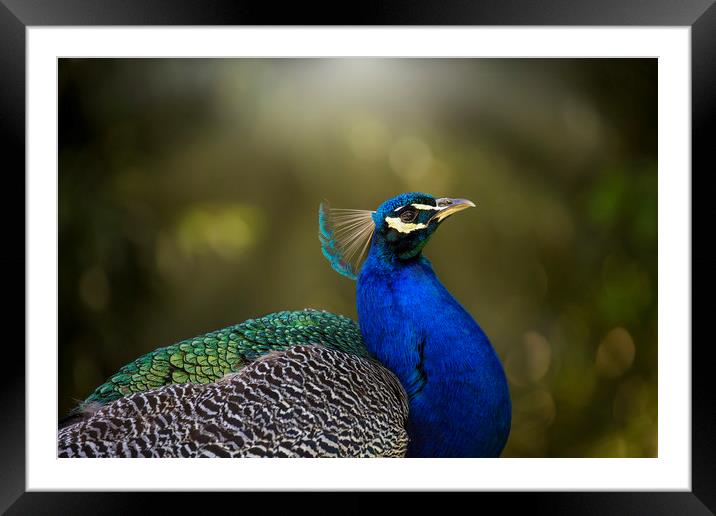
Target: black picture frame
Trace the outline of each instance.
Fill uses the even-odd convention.
[[[691,26],[692,116],[692,193],[694,177],[707,177],[715,171],[710,137],[716,130],[716,0],[554,0],[428,1],[363,2],[332,7],[297,4],[275,5],[223,0],[0,0],[0,103],[0,141],[5,184],[3,210],[5,252],[2,256],[6,305],[4,309],[5,330],[23,328],[18,332],[24,343],[25,295],[18,270],[25,270],[25,226],[13,222],[25,211],[25,92],[25,31],[30,26],[147,25],[458,25]],[[710,340],[692,338],[692,490],[688,492],[483,493],[477,496],[498,503],[501,511],[523,507],[534,513],[613,514],[709,514],[716,510],[716,413],[711,379]],[[13,514],[125,514],[158,497],[147,493],[25,493],[25,348],[6,331],[2,372],[0,440],[0,510]],[[342,512],[359,512],[383,503],[372,495],[352,493],[342,501]],[[324,495],[309,494],[283,502],[294,508],[328,503]],[[185,505],[185,498],[174,494],[161,500],[165,512]],[[710,223],[711,216],[695,211],[692,203],[692,227]],[[699,289],[704,291],[710,283],[706,264],[699,266]],[[401,501],[406,512],[410,503],[422,503],[422,496],[416,494]],[[286,498],[272,496],[271,504],[275,508]],[[472,500],[451,499],[451,504],[476,503]],[[246,508],[248,495],[242,493],[240,504]],[[707,305],[693,306],[692,315]],[[660,343],[664,345],[688,345],[688,343]]]

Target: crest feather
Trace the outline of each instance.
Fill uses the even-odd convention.
[[[355,280],[361,264],[367,253],[375,228],[375,224],[372,218],[372,211],[368,210],[340,209],[332,208],[325,200],[319,207],[319,237],[323,253],[333,268],[341,274]]]

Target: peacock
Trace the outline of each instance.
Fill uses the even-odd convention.
[[[59,422],[58,457],[499,457],[506,443],[511,428],[511,402],[508,385],[500,360],[482,328],[441,283],[422,250],[445,218],[476,205],[467,199],[438,198],[423,192],[403,193],[382,203],[375,211],[336,209],[323,202],[319,209],[319,236],[322,252],[337,272],[356,281],[358,323],[347,317],[313,309],[277,312],[155,350],[122,367]]]

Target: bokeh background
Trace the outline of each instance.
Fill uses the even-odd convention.
[[[646,457],[657,455],[657,68],[656,59],[79,59],[59,60],[59,415],[63,414],[123,364],[157,347],[274,311],[314,307],[355,317],[355,283],[333,272],[321,254],[317,236],[317,207],[324,197],[337,207],[372,209],[399,192],[414,191],[473,199],[479,207],[444,224],[424,252],[445,284],[482,325],[506,366],[514,405],[513,428],[504,457]]]

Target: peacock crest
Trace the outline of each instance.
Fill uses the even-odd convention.
[[[319,236],[323,254],[328,260],[334,270],[351,279],[356,280],[361,265],[366,256],[375,228],[375,224],[372,218],[373,211],[366,210],[331,208],[327,201],[323,201],[319,208]]]

